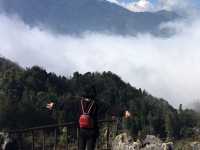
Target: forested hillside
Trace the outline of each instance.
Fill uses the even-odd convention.
[[[1,130],[6,129],[10,129],[23,128],[69,121],[74,121],[77,112],[74,112],[74,109],[71,104],[79,98],[83,94],[85,89],[92,86],[95,90],[95,99],[100,105],[101,115],[100,113],[101,119],[109,118],[113,115],[118,117],[122,117],[121,113],[125,110],[129,110],[133,116],[125,123],[131,134],[136,135],[154,134],[163,137],[174,137],[178,138],[183,137],[188,137],[194,135],[194,129],[198,127],[199,123],[199,115],[192,110],[184,109],[180,106],[179,110],[174,109],[166,100],[155,97],[149,94],[144,90],[136,88],[129,84],[124,82],[119,76],[111,72],[93,73],[89,72],[82,74],[76,72],[70,77],[59,76],[53,73],[49,73],[44,69],[37,66],[24,69],[12,62],[4,58],[0,58],[0,126]],[[63,103],[63,109],[58,109],[51,111],[46,109],[46,105],[49,101],[53,101],[56,103]]]

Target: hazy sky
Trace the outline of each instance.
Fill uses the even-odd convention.
[[[35,65],[39,65],[51,72],[55,72],[69,77],[73,72],[78,71],[82,73],[90,71],[111,71],[119,75],[124,81],[131,83],[134,87],[145,89],[154,96],[164,98],[176,107],[181,103],[186,105],[196,99],[200,99],[200,66],[199,68],[200,60],[199,40],[200,38],[200,21],[199,16],[194,16],[190,19],[179,22],[166,23],[160,27],[166,26],[176,31],[175,35],[169,38],[162,38],[147,34],[142,34],[135,37],[131,36],[123,36],[99,33],[86,33],[79,37],[74,37],[67,35],[52,34],[51,32],[34,27],[35,28],[30,27],[17,17],[6,16],[2,14],[0,16],[0,54],[18,63],[24,67],[29,67]]]
[[[126,8],[130,10],[135,12],[152,11],[156,11],[164,9],[166,10],[183,9],[181,8],[190,9],[191,7],[195,7],[200,8],[200,1],[198,0],[106,0],[116,4],[117,4]],[[188,11],[190,11],[189,9]]]

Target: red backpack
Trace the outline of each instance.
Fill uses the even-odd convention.
[[[90,115],[90,113],[94,104],[94,102],[93,100],[89,106],[89,108],[87,112],[84,110],[83,101],[82,99],[81,102],[82,114],[80,115],[79,122],[80,128],[93,128],[93,120]]]

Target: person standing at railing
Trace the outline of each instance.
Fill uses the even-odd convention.
[[[96,139],[97,139],[99,133],[98,129],[97,120],[97,106],[94,100],[93,100],[89,97],[90,98],[86,97],[88,98],[82,98],[80,104],[81,102],[81,107],[80,109],[81,111],[79,119],[79,126],[80,130],[79,135],[79,150],[86,150],[86,146],[87,148],[87,150],[94,150],[95,148]]]
[[[95,99],[96,95],[96,91],[94,86],[90,86],[85,88],[83,93],[79,99],[79,101],[77,101],[74,103],[73,104],[76,111],[77,109],[77,116],[75,115],[77,121],[77,125],[79,129],[79,146],[78,144],[79,150],[88,150],[93,150],[95,149],[96,141],[99,135],[98,118],[98,107],[97,103]],[[50,110],[51,110],[55,107],[55,103],[53,102],[49,102],[46,107]],[[60,108],[69,109],[71,108],[67,108],[62,105]],[[60,104],[56,104],[57,106]]]
[[[78,117],[79,135],[79,150],[86,150],[86,146],[87,148],[87,150],[95,150],[96,140],[99,135],[98,118],[98,107],[97,103],[95,99],[96,95],[96,90],[94,86],[89,86],[85,88],[81,98],[79,102],[79,112]]]

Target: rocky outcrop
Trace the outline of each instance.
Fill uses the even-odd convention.
[[[143,148],[142,146],[141,150],[162,150],[162,141],[160,139],[153,135],[147,135],[143,142]]]
[[[193,142],[191,143],[190,144],[191,149],[192,147],[192,150],[200,150],[200,142]]]
[[[12,137],[7,133],[1,132],[0,135],[1,139],[0,137],[1,141],[1,147],[0,145],[1,148],[0,149],[3,150],[18,150],[19,149],[17,141],[14,137]]]
[[[112,150],[139,150],[141,146],[141,142],[139,140],[135,142],[134,142],[132,138],[125,133],[124,133],[122,134],[121,134],[115,137],[115,139],[113,141],[112,146]]]
[[[158,138],[152,135],[147,135],[145,139],[142,141],[139,140],[135,141],[129,136],[125,133],[124,133],[115,137],[112,144],[112,150],[173,150],[173,144],[172,142],[164,143]]]

